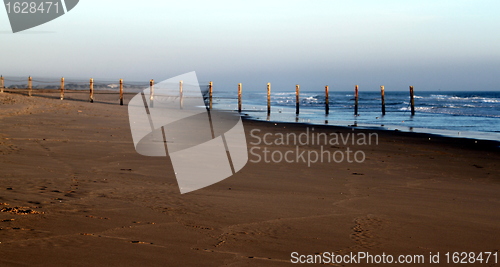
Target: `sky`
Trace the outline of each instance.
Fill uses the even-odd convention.
[[[244,90],[265,90],[268,82],[278,91],[294,90],[296,84],[300,84],[302,90],[322,90],[326,84],[333,90],[345,91],[353,89],[356,84],[363,90],[379,90],[379,85],[385,85],[386,91],[408,90],[410,84],[417,90],[500,90],[500,0],[418,0],[414,1],[388,0],[287,0],[251,0],[216,0],[154,1],[82,0],[76,7],[63,16],[37,27],[18,33],[12,33],[6,11],[0,8],[0,74],[6,76],[61,77],[90,78],[110,80],[119,79],[138,81],[153,79],[159,81],[195,70],[201,83],[214,82],[214,90],[237,90],[237,83],[243,83]]]

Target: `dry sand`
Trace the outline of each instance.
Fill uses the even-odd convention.
[[[58,94],[36,91],[32,98],[13,92],[0,95],[0,266],[274,266],[289,265],[292,251],[301,254],[367,252],[374,254],[423,254],[441,252],[441,263],[433,266],[445,265],[443,252],[497,252],[500,248],[500,155],[497,143],[392,132],[379,132],[379,145],[349,147],[354,150],[362,149],[367,157],[364,163],[317,163],[309,167],[303,163],[249,163],[237,174],[219,183],[188,194],[180,195],[169,158],[162,157],[145,157],[136,153],[132,142],[126,106],[119,106],[116,94],[97,94],[95,103],[87,103],[85,93],[66,92],[67,100],[58,101]],[[246,120],[244,124],[248,142],[256,139],[250,136],[251,129],[261,129],[261,134],[281,132],[304,132],[307,125],[258,122]],[[315,126],[317,132],[350,133],[348,128]],[[285,152],[296,147],[269,145],[267,149]],[[318,150],[312,145],[301,149]],[[330,149],[345,149],[342,144]]]

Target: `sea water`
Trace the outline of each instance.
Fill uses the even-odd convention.
[[[381,98],[380,92],[371,91],[359,93],[359,101],[358,116],[354,116],[354,92],[346,92],[330,91],[329,98],[329,114],[325,115],[325,91],[306,91],[300,93],[300,113],[297,117],[295,108],[296,102],[295,92],[272,92],[271,97],[272,114],[267,117],[267,93],[247,91],[242,94],[242,113],[258,120],[264,120],[278,122],[295,122],[326,125],[351,126],[438,134],[447,136],[493,140],[500,141],[500,92],[494,91],[421,91],[415,93],[415,115],[411,116],[409,92],[395,91],[385,91],[386,115],[382,117]],[[237,110],[237,92],[214,92],[214,109]]]

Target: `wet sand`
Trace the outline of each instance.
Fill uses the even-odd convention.
[[[0,266],[274,266],[289,265],[292,251],[302,254],[367,252],[374,254],[399,254],[425,255],[441,253],[441,263],[432,266],[446,265],[443,252],[499,252],[500,155],[497,143],[478,140],[444,138],[430,135],[395,132],[378,132],[378,145],[325,145],[330,150],[361,150],[367,155],[363,163],[315,163],[308,167],[306,163],[249,163],[235,175],[221,182],[200,190],[183,195],[179,193],[172,166],[167,157],[143,157],[134,151],[126,106],[119,106],[117,94],[95,94],[95,103],[88,103],[86,93],[66,92],[66,100],[60,102],[58,93],[35,91],[33,98],[13,92],[0,95]],[[248,143],[257,140],[250,132],[260,128],[260,137],[267,133],[303,133],[309,125],[262,122],[244,120]],[[353,132],[350,128],[314,126],[316,132],[347,134]],[[297,147],[273,144],[265,146],[268,150],[286,152]],[[319,145],[310,145],[299,148],[309,151],[319,151]],[[374,133],[368,130],[355,130],[356,133]],[[249,159],[255,161],[256,157],[250,154]],[[126,104],[133,95],[127,95]]]

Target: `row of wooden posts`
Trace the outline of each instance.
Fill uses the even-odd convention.
[[[89,82],[89,87],[90,91],[89,100],[92,104],[94,101],[94,81],[92,77]],[[60,99],[62,100],[64,99],[65,87],[65,79],[63,76],[60,81]],[[120,105],[123,105],[123,79],[120,79],[119,82],[120,94]],[[32,96],[32,92],[33,88],[32,84],[33,80],[31,76],[29,77],[28,78],[28,96]],[[0,93],[3,93],[5,88],[5,80],[3,76],[0,76]]]
[[[267,114],[269,115],[271,112],[271,83],[267,83]],[[355,84],[355,95],[354,102],[355,100],[354,113],[356,116],[360,114],[358,113],[359,99],[359,86]],[[296,95],[296,115],[299,115],[300,111],[300,85],[297,84],[295,89]],[[325,88],[325,112],[328,116],[330,110],[329,99],[329,87],[328,84]],[[415,115],[414,91],[413,86],[410,86],[410,96],[411,116]],[[242,112],[242,85],[240,82],[238,85],[238,112]],[[382,109],[382,115],[386,115],[385,104],[385,86],[380,86],[381,91]],[[211,94],[212,83],[211,81],[209,86],[210,94],[210,104],[211,102]],[[211,103],[210,106],[211,109]]]
[[[354,108],[354,115],[359,115],[358,111],[359,101],[359,86],[355,84],[355,92],[354,99],[355,103]],[[271,114],[271,83],[267,83],[267,114]],[[413,86],[410,86],[410,96],[411,116],[415,115],[414,90]],[[300,85],[296,85],[296,115],[299,115],[300,111]],[[382,116],[386,114],[385,103],[385,87],[380,85],[381,95]],[[238,112],[242,112],[242,83],[238,83]],[[329,115],[329,86],[325,86],[325,113]],[[89,100],[92,104],[94,101],[94,80],[91,78],[89,82],[89,87],[90,91]],[[150,79],[150,102],[152,108],[154,104],[154,80]],[[213,101],[212,102],[213,94],[213,82],[209,82],[209,109],[212,109]],[[60,85],[60,100],[64,99],[65,82],[64,78],[61,78]],[[123,79],[119,79],[119,83],[120,105],[123,105]],[[32,78],[31,75],[28,79],[28,95],[32,96]],[[179,86],[179,91],[181,102],[180,104],[182,108],[183,90],[183,81],[180,81]],[[0,75],[0,92],[3,93],[4,89],[4,77]]]

